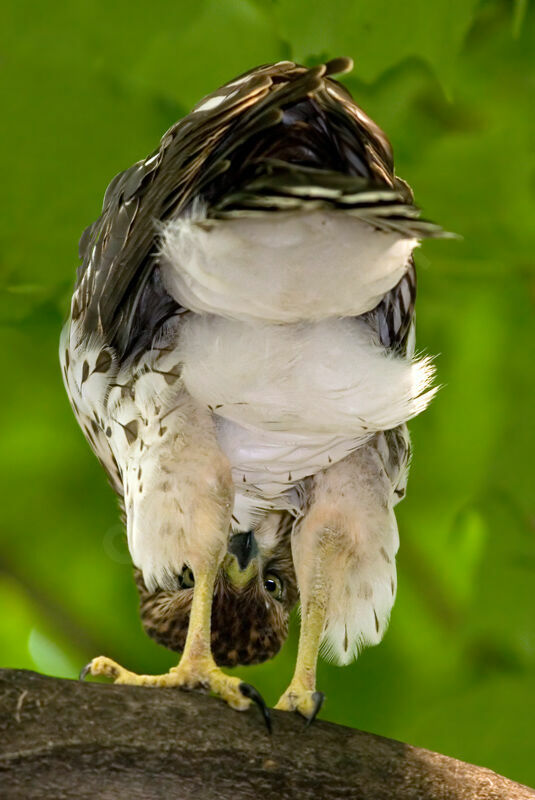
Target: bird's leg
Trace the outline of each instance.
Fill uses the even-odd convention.
[[[301,627],[295,671],[289,686],[279,700],[275,707],[280,710],[297,711],[310,722],[314,719],[321,707],[323,700],[323,694],[316,691],[316,667],[323,631],[326,613],[325,594],[320,593],[310,600],[302,611]]]
[[[195,585],[187,637],[183,654],[179,665],[170,671],[172,683],[186,689],[207,688],[220,696],[233,708],[240,710],[246,709],[250,705],[250,701],[241,690],[242,682],[239,678],[226,675],[215,663],[211,652],[210,641],[210,622],[214,583],[218,569],[200,573]]]
[[[290,685],[279,701],[277,708],[297,711],[309,720],[314,719],[323,697],[315,691],[316,663],[322,639],[326,636],[335,655],[342,663],[347,663],[356,655],[360,642],[378,643],[384,633],[395,594],[395,556],[398,544],[398,533],[391,503],[393,485],[376,443],[372,442],[329,468],[315,475],[310,485],[306,513],[292,534],[292,553],[301,600],[302,620],[296,668]]]
[[[179,664],[164,675],[139,675],[128,670],[106,657],[97,657],[88,664],[82,674],[111,677],[118,684],[202,689],[215,692],[235,709],[246,709],[253,700],[263,706],[258,693],[235,677],[226,676],[217,666],[211,652],[211,614],[216,578],[227,549],[233,501],[233,483],[229,464],[216,445],[211,417],[184,394],[177,419],[167,414],[165,427],[161,428],[161,421],[143,435],[148,443],[131,461],[134,466],[133,474],[125,473],[130,485],[136,488],[126,505],[130,551],[135,554],[135,561],[142,565],[144,560],[157,563],[160,575],[180,570],[186,562],[194,575],[194,585],[186,640],[182,657]],[[188,558],[177,556],[173,546],[177,541],[168,534],[175,529]],[[143,493],[139,483],[141,471],[143,475]]]
[[[82,675],[104,676],[113,678],[115,683],[159,687],[178,687],[184,689],[202,689],[214,692],[227,702],[233,709],[244,710],[249,706],[251,701],[250,687],[242,683],[240,678],[228,676],[216,665],[211,652],[210,641],[210,631],[211,611],[214,586],[220,560],[216,559],[211,566],[197,572],[190,615],[188,631],[184,650],[180,663],[166,674],[158,675],[140,675],[126,669],[107,657],[97,657],[88,664]]]
[[[301,626],[296,665],[293,677],[289,686],[276,705],[276,709],[297,711],[311,723],[323,703],[323,695],[316,691],[316,668],[319,651],[324,631],[329,593],[328,577],[330,556],[335,550],[338,536],[336,529],[327,524],[328,517],[323,509],[314,509],[304,520],[297,535],[299,541],[294,544],[294,550],[306,549],[307,557],[302,568],[297,572],[301,596]],[[303,563],[298,557],[297,562]]]

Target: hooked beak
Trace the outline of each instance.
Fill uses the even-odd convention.
[[[245,570],[251,561],[258,553],[258,547],[253,532],[249,531],[250,532],[234,534],[231,538],[228,547],[228,553],[235,556],[240,570]]]
[[[228,551],[224,561],[224,568],[229,578],[234,585],[240,587],[245,586],[257,572],[257,566],[255,559],[258,554],[258,547],[253,532],[249,531],[250,532],[234,534],[229,541]]]

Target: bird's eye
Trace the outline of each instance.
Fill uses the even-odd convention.
[[[190,567],[185,566],[182,571],[178,577],[178,584],[180,589],[186,589],[194,587],[194,576],[192,571]]]
[[[267,592],[277,600],[281,600],[283,592],[283,585],[281,580],[276,574],[272,573],[267,573],[264,578],[264,587]]]

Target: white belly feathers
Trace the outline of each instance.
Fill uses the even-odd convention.
[[[414,361],[389,354],[373,340],[373,333],[364,321],[351,318],[289,325],[278,325],[255,322],[246,323],[209,315],[189,315],[181,324],[175,351],[182,364],[182,379],[187,390],[201,405],[210,407],[216,416],[219,443],[233,466],[236,489],[252,483],[264,498],[276,497],[297,481],[339,460],[377,431],[393,428],[421,412],[431,400],[435,390],[430,388],[434,370],[428,358]]]

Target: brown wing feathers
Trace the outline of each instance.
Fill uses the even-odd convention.
[[[440,235],[440,229],[419,219],[407,186],[393,176],[392,151],[384,134],[355,104],[344,88],[328,76],[351,69],[350,59],[337,59],[310,69],[288,62],[260,67],[235,79],[202,100],[188,115],[168,130],[155,153],[114,178],[108,187],[101,217],[85,231],[79,244],[82,261],[72,307],[73,320],[80,318],[88,335],[97,329],[123,359],[143,350],[160,324],[181,309],[166,293],[159,277],[156,220],[161,222],[186,212],[196,198],[206,203],[208,216],[221,217],[325,205],[345,209],[383,230],[396,230],[407,236]]]

